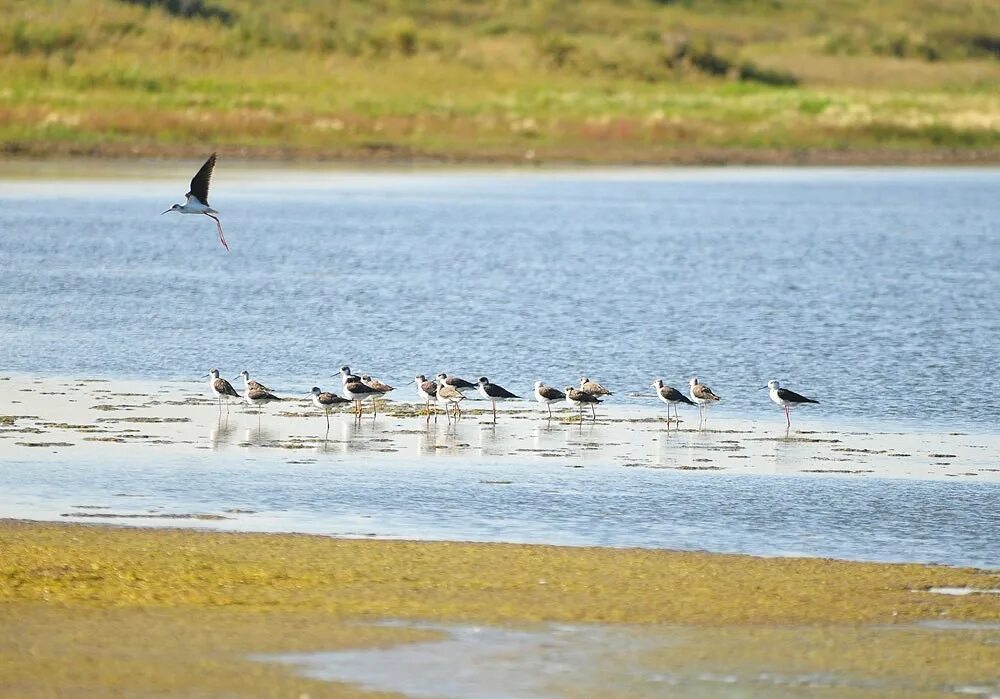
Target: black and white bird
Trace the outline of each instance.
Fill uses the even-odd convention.
[[[568,385],[565,389],[565,398],[568,405],[575,409],[579,409],[581,420],[583,419],[583,412],[584,406],[589,404],[592,410],[592,417],[596,422],[596,416],[595,405],[603,402],[595,396],[589,393]]]
[[[549,418],[550,420],[552,416],[552,411],[551,404],[565,400],[566,396],[564,392],[546,385],[541,380],[534,382],[534,396],[537,402],[547,405]]]
[[[230,382],[220,377],[220,373],[218,369],[212,368],[209,373],[202,378],[210,378],[210,391],[217,397],[220,411],[222,406],[223,398],[233,397],[240,399],[240,395],[234,388]],[[226,403],[228,413],[228,399]]]
[[[664,385],[662,379],[656,379],[651,385],[656,391],[657,397],[663,402],[668,405],[668,425],[670,418],[670,406],[674,406],[674,412],[675,420],[679,423],[679,417],[677,413],[677,404],[682,403],[694,406],[696,404],[675,387]]]
[[[819,401],[803,396],[793,391],[780,387],[778,380],[770,380],[766,386],[761,387],[769,390],[770,399],[775,403],[783,408],[786,416],[786,427],[790,429],[790,409],[796,406],[810,403],[818,405]]]
[[[699,383],[697,376],[690,378],[690,387],[689,394],[691,399],[699,408],[699,426],[703,424],[705,417],[705,412],[709,406],[714,402],[718,402],[722,399],[714,393],[710,387]]]
[[[451,386],[457,389],[461,390],[476,389],[478,385],[458,377],[449,376],[445,373],[441,372],[435,377],[446,385]]]
[[[210,183],[216,161],[216,153],[212,153],[190,182],[190,190],[186,195],[186,201],[183,205],[175,204],[169,209],[165,211],[160,215],[174,211],[184,214],[203,214],[213,219],[216,223],[220,241],[226,250],[229,250],[217,211],[208,204],[208,195]]]
[[[325,414],[327,426],[329,429],[329,419],[330,411],[336,406],[348,403],[351,401],[331,392],[324,392],[318,387],[313,386],[309,395],[314,405],[323,410]]]
[[[493,412],[493,422],[496,423],[497,418],[496,405],[496,401],[501,400],[520,399],[520,396],[518,396],[499,385],[491,383],[487,377],[480,377],[477,383],[479,392],[482,397],[491,401]]]

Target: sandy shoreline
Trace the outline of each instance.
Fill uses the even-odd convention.
[[[249,661],[248,656],[358,649],[405,649],[399,644],[439,642],[447,633],[427,623],[470,624],[552,633],[544,624],[597,625],[623,642],[635,664],[628,678],[609,675],[591,688],[605,696],[660,696],[629,684],[646,672],[673,673],[696,686],[680,696],[699,696],[696,674],[727,673],[739,682],[760,683],[759,674],[823,672],[844,696],[934,696],[963,685],[995,690],[1000,596],[993,594],[943,595],[930,590],[947,587],[989,589],[999,586],[996,573],[934,566],[851,563],[818,559],[773,559],[680,552],[532,546],[338,540],[298,535],[237,534],[32,523],[0,520],[0,629],[0,674],[18,696],[46,696],[65,691],[206,692],[250,696],[259,691],[308,691],[313,696],[381,696],[301,677],[293,666]],[[579,676],[570,685],[557,683],[546,696],[568,696],[579,690]],[[117,640],[140,630],[144,642],[125,653]],[[597,662],[584,651],[576,662]]]

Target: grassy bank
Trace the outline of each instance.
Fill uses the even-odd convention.
[[[813,559],[774,559],[677,552],[534,546],[337,540],[322,537],[130,529],[1,521],[0,528],[0,686],[7,696],[105,695],[111,693],[216,694],[224,688],[229,696],[293,695],[293,690],[317,696],[368,696],[361,692],[297,678],[281,667],[247,661],[249,653],[376,647],[434,638],[435,632],[373,626],[365,622],[390,619],[519,625],[543,621],[630,624],[649,646],[640,659],[649,667],[760,672],[761,668],[800,673],[821,672],[904,683],[914,697],[952,682],[987,682],[996,668],[995,631],[919,628],[917,620],[992,621],[1000,620],[1000,599],[993,595],[949,596],[926,593],[933,586],[997,587],[995,573],[932,566],[865,564]],[[677,643],[678,624],[695,634],[688,643]]]
[[[728,0],[562,2],[550,0],[491,3],[428,1],[258,3],[247,0],[5,0],[0,37],[0,146],[7,155],[196,155],[211,147],[229,154],[258,157],[507,162],[997,162],[1000,157],[1000,8],[981,0],[773,3]]]

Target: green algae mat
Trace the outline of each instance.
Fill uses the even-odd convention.
[[[882,681],[898,696],[943,696],[941,688],[995,683],[1000,657],[1000,596],[993,594],[943,595],[931,588],[997,589],[1000,577],[996,572],[934,566],[857,563],[820,559],[761,558],[691,552],[432,542],[345,540],[299,535],[243,534],[2,521],[0,527],[0,692],[4,696],[381,696],[349,686],[297,677],[291,667],[248,660],[250,654],[381,648],[441,637],[440,631],[377,624],[386,620],[524,626],[546,622],[626,625],[646,640],[640,662],[651,668],[696,667],[732,671],[774,668],[798,672],[833,672]],[[690,642],[679,644],[669,630],[683,627]],[[861,686],[856,696],[879,696]]]

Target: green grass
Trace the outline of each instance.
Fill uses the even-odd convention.
[[[323,0],[0,0],[0,150],[13,154],[199,154],[208,143],[226,152],[264,157],[429,158],[446,160],[628,162],[776,160],[806,153],[853,153],[858,159],[907,160],[929,153],[957,160],[1000,161],[1000,5],[986,0],[857,0],[752,2],[748,0],[506,0],[502,3],[401,0],[327,2]]]

